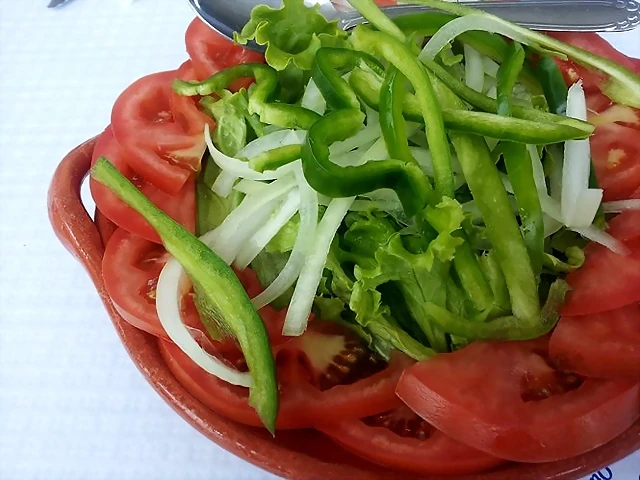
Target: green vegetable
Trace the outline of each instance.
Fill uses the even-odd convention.
[[[234,66],[218,72],[202,82],[186,81],[179,79],[174,80],[173,88],[176,93],[187,96],[219,94],[234,81],[241,78],[254,77],[256,82],[249,95],[248,110],[250,114],[258,114],[262,123],[288,128],[308,129],[320,117],[317,113],[299,106],[274,102],[278,87],[278,76],[276,71],[267,65],[256,63],[248,63]]]
[[[543,56],[537,63],[535,73],[541,85],[546,99],[549,106],[550,111],[559,115],[564,115],[566,111],[566,106],[568,90],[561,72],[558,66],[551,56]]]
[[[274,170],[282,166],[298,159],[301,157],[301,145],[286,145],[267,151],[249,159],[249,163],[250,167],[259,172]]]
[[[566,259],[564,262],[555,256],[548,253],[545,253],[543,257],[543,265],[546,270],[553,273],[567,273],[579,268],[584,264],[585,256],[583,249],[576,246],[570,246],[565,252]]]
[[[395,67],[390,67],[381,89],[379,97],[380,101],[380,125],[388,152],[391,158],[398,159],[408,163],[417,163],[409,149],[406,122],[403,116],[403,106],[406,93],[406,80],[403,75],[399,73]]]
[[[526,145],[507,142],[502,142],[500,147],[508,174],[518,205],[521,223],[520,228],[529,256],[533,270],[536,275],[540,274],[542,266],[544,245],[544,227],[543,214],[534,177],[532,162],[527,149]]]
[[[493,161],[483,138],[472,135],[450,132],[450,137],[471,192],[487,227],[487,233],[504,275],[511,299],[512,309],[515,316],[533,323],[539,322],[540,309],[537,290],[537,283],[526,248],[498,171]],[[463,102],[459,99],[444,85],[436,81],[439,97],[446,106],[464,108]]]
[[[548,122],[550,114],[546,114],[545,121],[505,117],[483,112],[444,108],[441,114],[447,129],[499,139],[531,144],[544,144],[560,142],[571,139],[579,139],[586,138],[590,135],[594,128],[591,124],[573,119],[567,121],[567,117],[553,116],[553,123]],[[382,82],[374,73],[357,67],[350,76],[349,82],[357,96],[367,105],[377,111],[381,110],[381,94]],[[416,97],[410,93],[406,93],[403,108],[403,114],[409,120],[420,123],[424,122]],[[512,106],[514,113],[520,113],[527,110],[534,110]],[[494,111],[498,111],[495,100],[486,97],[495,106]]]
[[[408,14],[394,18],[394,23],[406,34],[416,34],[426,36],[432,36],[448,22],[456,18],[455,15],[439,12],[424,12],[420,13]],[[509,43],[499,35],[484,31],[468,31],[458,36],[457,40],[470,46],[475,50],[500,64],[504,62],[508,55]],[[534,95],[538,95],[541,89],[533,70],[530,65],[525,64],[519,76],[519,81]]]
[[[551,331],[556,324],[560,316],[559,311],[569,288],[567,283],[562,280],[556,280],[551,286],[547,301],[538,318],[535,322],[514,316],[504,316],[488,322],[471,322],[466,319],[452,313],[438,305],[430,302],[425,305],[425,309],[439,327],[450,333],[472,340],[500,339],[507,340],[525,340],[537,338]]]
[[[225,155],[234,156],[247,144],[247,126],[243,112],[234,105],[235,98],[244,96],[244,91],[233,93],[223,89],[219,100],[209,97],[204,97],[200,100],[200,104],[206,113],[216,119],[216,127],[213,131],[212,140]]]
[[[196,286],[202,302],[213,312],[218,323],[233,334],[239,342],[252,378],[249,401],[268,430],[273,434],[279,406],[278,389],[275,372],[275,365],[266,329],[243,287],[231,268],[207,246],[159,209],[148,199],[105,158],[101,156],[92,168],[91,174],[94,179],[103,184],[144,217],[153,227],[159,235],[167,251],[180,263]]]
[[[518,43],[514,41],[509,49],[509,53],[506,59],[499,67],[497,75],[497,114],[503,116],[512,116],[511,99],[518,76],[524,64],[525,56],[524,48]]]
[[[510,31],[510,36],[519,42],[535,47],[545,49],[560,56],[565,55],[583,66],[594,69],[607,75],[608,79],[601,87],[603,93],[616,102],[625,105],[640,108],[640,76],[611,60],[593,54],[541,33],[524,28],[485,12],[462,5],[441,0],[412,0],[408,3],[420,4],[460,16],[475,15],[490,19],[497,25],[501,26],[505,33]]]
[[[445,196],[453,197],[454,183],[449,144],[446,135],[440,104],[436,97],[430,80],[425,71],[410,50],[398,40],[384,32],[375,32],[362,25],[353,30],[350,40],[355,48],[375,56],[380,56],[393,65],[413,86],[426,129],[426,135],[433,162],[435,189],[439,197]],[[372,1],[373,8],[378,9]],[[368,19],[367,14],[362,12]]]
[[[320,193],[332,197],[347,197],[362,194],[383,188],[393,188],[398,195],[407,215],[411,216],[424,207],[433,193],[430,183],[418,166],[397,160],[371,161],[362,165],[342,167],[329,160],[329,145],[337,141],[344,140],[360,131],[365,115],[358,109],[344,109],[334,111],[323,117],[310,128],[302,150],[302,164],[305,177],[310,186]]]
[[[262,250],[251,263],[251,268],[256,274],[262,286],[266,287],[272,283],[277,277],[284,267],[289,257],[288,253],[272,252]],[[284,309],[289,305],[293,291],[293,285],[282,295],[270,303],[275,309]]]
[[[241,198],[239,192],[233,191],[228,197],[224,198],[217,195],[210,189],[221,171],[216,164],[210,157],[206,157],[202,163],[202,170],[196,181],[196,232],[198,236],[202,235],[210,231],[219,226],[230,213],[240,204]]]
[[[285,70],[290,64],[302,70],[309,70],[316,52],[321,46],[346,46],[347,33],[340,29],[337,22],[328,22],[324,16],[318,12],[320,6],[307,7],[302,0],[284,0],[282,7],[277,9],[264,5],[257,5],[252,11],[250,20],[243,28],[241,32],[234,34],[234,40],[244,46],[248,41],[253,40],[260,45],[266,45],[265,57],[269,65],[280,71]]]

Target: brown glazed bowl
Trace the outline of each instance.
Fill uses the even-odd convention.
[[[119,316],[106,293],[101,272],[101,262],[104,250],[104,241],[116,227],[97,212],[95,220],[91,218],[81,201],[80,187],[88,172],[95,138],[77,147],[64,158],[55,172],[48,194],[49,217],[56,235],[68,251],[81,262],[89,274],[129,355],[147,380],[172,408],[197,430],[228,451],[264,469],[282,477],[299,480],[402,480],[441,480],[454,478],[458,480],[511,480],[577,479],[628,455],[640,448],[640,420],[615,440],[589,453],[563,461],[541,464],[509,464],[493,471],[475,475],[448,477],[418,477],[377,466],[349,454],[314,430],[279,431],[274,440],[263,430],[238,424],[210,410],[192,396],[179,384],[163,361],[155,338],[129,325]]]

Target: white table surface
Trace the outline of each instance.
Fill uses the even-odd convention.
[[[184,0],[135,0],[130,6],[124,0],[75,0],[60,10],[45,9],[47,0],[0,0],[0,480],[125,480],[266,479],[275,478],[223,451],[184,422],[152,391],[127,356],[84,270],[58,243],[51,231],[46,213],[46,190],[57,163],[71,148],[104,129],[109,120],[111,107],[118,94],[132,81],[150,72],[174,68],[186,58],[182,35],[193,15]],[[640,453],[611,467],[616,480],[637,480],[640,473]],[[620,50],[640,56],[640,31],[609,37]],[[611,478],[606,471],[601,478]]]

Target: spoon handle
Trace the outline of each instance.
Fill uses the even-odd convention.
[[[640,25],[640,2],[635,0],[474,0],[458,0],[457,3],[467,4],[502,18],[534,30],[557,31],[605,32],[619,32],[631,30]],[[385,14],[393,18],[402,15],[434,10],[427,7],[416,5],[398,5],[383,8]],[[355,11],[340,13],[340,24],[343,29],[347,30],[367,21]]]

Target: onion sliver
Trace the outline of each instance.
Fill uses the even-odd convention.
[[[627,200],[623,200],[606,202],[602,204],[605,212],[610,213],[617,213],[629,210],[640,210],[640,199],[631,199]]]
[[[252,385],[250,374],[233,369],[222,361],[206,352],[193,337],[187,326],[182,323],[180,312],[180,304],[183,291],[181,285],[186,276],[182,267],[176,259],[172,258],[165,265],[160,274],[157,285],[156,309],[161,324],[170,339],[192,360],[202,369],[228,383],[248,387]]]
[[[355,198],[349,197],[347,198],[336,198],[331,201],[318,226],[312,251],[303,266],[297,281],[286,315],[282,333],[288,336],[300,336],[306,329],[307,323],[327,259],[331,244],[339,227]]]
[[[275,236],[293,216],[298,211],[300,204],[300,197],[297,189],[289,192],[286,198],[277,209],[277,213],[271,217],[252,237],[243,243],[235,259],[235,266],[239,269],[243,269],[247,267]]]
[[[264,291],[252,299],[254,306],[259,309],[281,296],[296,281],[309,252],[312,248],[316,232],[318,220],[318,194],[307,183],[302,170],[301,164],[298,162],[294,171],[300,196],[300,223],[296,239],[290,255],[285,265],[276,278]]]

